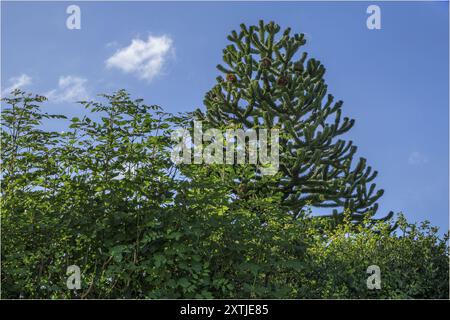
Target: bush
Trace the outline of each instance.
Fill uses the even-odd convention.
[[[393,220],[376,222],[367,220],[356,225],[348,219],[337,225],[326,219],[314,217],[307,211],[296,220],[283,205],[283,195],[276,192],[242,192],[238,199],[233,192],[236,178],[253,170],[251,166],[214,168],[206,166],[174,166],[169,159],[171,129],[186,119],[165,114],[159,107],[145,105],[141,99],[132,100],[124,90],[111,95],[103,95],[103,102],[81,102],[91,111],[92,117],[73,118],[67,131],[63,133],[41,130],[41,124],[48,119],[64,119],[64,116],[41,113],[39,106],[46,98],[17,91],[6,102],[2,117],[1,256],[2,293],[4,298],[448,298],[448,237],[440,238],[436,229],[425,223],[419,226],[408,224],[402,216],[397,220],[398,228],[392,232]],[[68,290],[66,270],[69,265],[78,265],[81,270],[82,289]],[[366,268],[377,264],[381,270],[381,290],[368,290]]]

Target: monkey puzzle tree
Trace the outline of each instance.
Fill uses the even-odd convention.
[[[324,81],[325,67],[316,59],[307,59],[307,52],[300,52],[300,48],[305,44],[304,34],[290,35],[290,27],[280,33],[280,26],[272,22],[266,24],[261,20],[258,26],[247,26],[242,23],[240,32],[232,31],[228,38],[231,43],[223,51],[224,64],[216,67],[225,75],[217,77],[217,84],[205,95],[206,114],[198,110],[194,113],[196,118],[202,120],[209,126],[220,127],[239,126],[245,129],[280,128],[280,172],[276,179],[272,179],[268,187],[267,181],[262,179],[257,167],[251,178],[242,177],[237,183],[256,190],[269,189],[283,192],[283,202],[294,216],[299,216],[307,205],[333,209],[328,216],[340,220],[344,211],[350,212],[353,221],[359,221],[364,217],[371,217],[375,215],[378,207],[377,200],[383,195],[383,190],[376,191],[376,185],[372,182],[378,174],[366,162],[364,158],[354,159],[357,148],[350,142],[338,138],[353,127],[355,121],[346,117],[342,119],[342,101],[335,102],[333,96],[327,93],[327,86]]]

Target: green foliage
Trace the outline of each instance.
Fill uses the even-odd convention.
[[[124,297],[131,296],[138,285],[137,281],[131,282],[134,276],[146,270],[146,265],[139,264],[144,254],[148,254],[149,237],[159,238],[162,232],[160,216],[165,214],[163,207],[172,200],[174,169],[170,167],[168,152],[169,133],[164,113],[156,106],[147,106],[140,100],[132,101],[123,90],[111,96],[104,95],[105,102],[82,102],[99,120],[72,118],[69,130],[65,133],[45,132],[38,128],[42,119],[51,117],[40,113],[37,103],[45,100],[16,91],[13,98],[4,100],[13,107],[6,108],[2,115],[2,178],[2,289],[11,296],[40,297],[72,296],[89,297],[94,288],[109,288],[100,291],[99,297],[108,296],[108,292],[117,287],[115,294]],[[67,267],[73,263],[82,267],[85,292],[75,293],[64,290],[65,283],[60,280]]]
[[[309,210],[303,210],[303,219],[296,219],[284,211],[284,193],[272,190],[262,193],[238,184],[239,196],[229,192],[241,176],[253,177],[253,166],[231,167],[187,165],[176,167],[169,160],[171,129],[186,120],[162,112],[159,107],[145,105],[141,99],[134,100],[123,90],[111,95],[101,95],[101,101],[81,102],[90,111],[89,116],[71,119],[68,130],[63,133],[41,130],[41,123],[47,119],[65,117],[42,113],[39,106],[46,99],[16,90],[10,98],[5,98],[2,115],[1,260],[2,298],[337,298],[446,298],[448,294],[448,240],[439,238],[436,230],[425,224],[419,227],[407,224],[402,217],[398,222],[398,234],[391,231],[393,221],[377,222],[366,220],[355,226],[349,214],[337,228],[328,219],[312,219]],[[366,268],[373,263],[381,267],[382,290],[369,291],[366,286]],[[69,265],[79,265],[82,277],[82,290],[69,290],[66,286],[66,270]],[[264,183],[275,183],[278,176],[264,177]]]
[[[292,215],[301,216],[308,203],[315,207],[330,208],[330,215],[338,222],[342,219],[344,211],[351,212],[352,220],[359,221],[367,216],[375,216],[378,207],[377,200],[383,195],[383,190],[376,191],[376,186],[373,182],[378,173],[366,164],[364,157],[355,162],[354,157],[357,149],[351,141],[345,141],[338,138],[353,127],[355,121],[346,117],[342,118],[342,101],[334,102],[334,97],[328,93],[324,78],[325,68],[317,59],[307,59],[307,53],[299,51],[306,43],[303,33],[291,35],[289,27],[281,33],[281,27],[273,22],[266,24],[261,20],[257,26],[247,26],[242,24],[239,32],[232,31],[228,38],[230,44],[223,50],[223,60],[225,64],[216,66],[223,76],[217,77],[217,83],[206,95],[204,101],[206,114],[197,109],[195,116],[216,128],[238,125],[247,128],[279,128],[283,134],[280,140],[280,164],[281,178],[269,184],[265,181],[258,181],[258,175],[250,179],[244,177],[238,180],[236,184],[245,184],[247,189],[252,189],[256,192],[270,188],[283,191],[283,204]]]
[[[424,222],[419,225],[407,223],[403,215],[400,215],[397,221],[398,228],[392,233],[390,224],[386,222],[377,222],[373,225],[367,218],[363,224],[356,226],[351,223],[350,215],[346,215],[344,223],[335,228],[328,228],[321,237],[321,241],[316,241],[308,250],[309,261],[314,270],[311,269],[305,277],[309,295],[316,298],[361,298],[404,299],[419,298],[424,299],[431,298],[448,299],[449,289],[449,277],[448,273],[449,261],[448,234],[442,238],[438,236],[437,228],[431,227],[429,222]],[[365,272],[370,265],[377,265],[381,271],[381,290],[368,290],[366,283],[368,276]]]

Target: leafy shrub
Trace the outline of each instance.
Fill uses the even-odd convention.
[[[252,167],[233,168],[225,166],[220,169],[207,166],[174,166],[169,159],[171,130],[186,119],[165,114],[159,107],[145,105],[141,99],[132,100],[124,90],[103,97],[102,102],[88,101],[82,102],[91,112],[89,117],[73,118],[67,131],[62,133],[42,130],[42,123],[48,119],[64,120],[64,116],[41,113],[39,105],[46,99],[16,90],[11,97],[3,100],[6,104],[2,114],[1,259],[2,294],[4,298],[435,298],[446,298],[448,294],[448,237],[440,238],[436,229],[425,223],[419,226],[409,224],[401,216],[396,231],[392,231],[393,221],[378,222],[368,221],[356,225],[347,219],[336,226],[329,220],[313,217],[307,211],[298,220],[284,208],[282,193],[241,191],[241,197],[236,197],[233,191],[237,177],[252,174]],[[66,286],[66,270],[69,265],[79,265],[82,278],[82,290],[68,290]],[[378,265],[381,269],[382,290],[368,290],[366,284],[368,265]]]

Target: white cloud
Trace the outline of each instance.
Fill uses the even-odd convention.
[[[415,151],[411,153],[408,159],[408,163],[411,165],[417,165],[424,164],[428,162],[428,158],[424,155],[417,151]]]
[[[159,37],[155,36],[149,36],[146,42],[140,39],[133,39],[129,46],[119,49],[110,57],[106,61],[107,68],[117,68],[126,73],[131,73],[136,75],[141,79],[151,81],[156,76],[161,73],[163,66],[167,59],[167,57],[173,50],[173,42],[171,38],[165,35]]]
[[[7,95],[12,91],[16,89],[21,89],[31,84],[32,82],[32,78],[26,74],[22,74],[19,76],[10,78],[8,81],[10,83],[9,87],[5,88],[2,92],[2,95]]]
[[[45,93],[50,102],[58,102],[56,103],[65,102],[74,102],[88,99],[89,96],[85,85],[87,81],[87,79],[79,77],[68,75],[70,76],[60,76],[58,83],[58,88]]]

